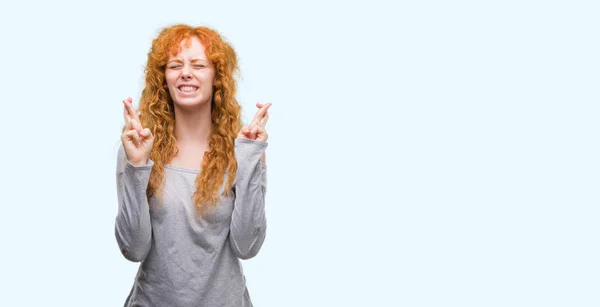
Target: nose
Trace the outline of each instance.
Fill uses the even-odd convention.
[[[184,65],[182,69],[181,75],[182,79],[187,80],[191,78],[192,76],[190,67],[188,65]]]

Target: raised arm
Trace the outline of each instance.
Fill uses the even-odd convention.
[[[230,245],[235,254],[242,259],[248,259],[254,257],[259,251],[264,241],[266,234],[265,199],[266,189],[266,174],[265,153],[268,137],[265,126],[269,117],[267,111],[271,104],[264,104],[257,103],[259,109],[250,125],[243,127],[235,141],[235,154],[238,166],[234,187],[235,193],[235,199],[230,228]]]
[[[118,212],[115,223],[115,235],[120,249],[125,258],[131,261],[140,262],[146,257],[151,245],[152,232],[148,200],[146,192],[153,163],[148,157],[153,144],[153,137],[149,130],[143,128],[129,98],[123,101],[125,105],[124,114],[127,125],[121,137],[122,143],[118,151],[116,176],[118,201]]]

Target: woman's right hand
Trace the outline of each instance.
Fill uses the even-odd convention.
[[[122,101],[124,104],[124,117],[126,124],[123,134],[121,136],[122,143],[126,154],[127,159],[132,165],[137,166],[146,165],[154,142],[154,138],[150,130],[142,126],[137,113],[132,104],[132,100],[130,97]]]

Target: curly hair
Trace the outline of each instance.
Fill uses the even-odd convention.
[[[152,42],[145,70],[145,84],[140,101],[140,120],[143,126],[150,129],[154,136],[154,143],[150,156],[154,163],[150,177],[147,193],[161,199],[164,186],[164,165],[170,162],[176,155],[178,151],[176,139],[174,134],[175,120],[173,100],[165,86],[165,68],[170,55],[174,56],[181,51],[181,42],[196,36],[205,48],[206,57],[214,64],[216,80],[213,85],[213,95],[211,103],[211,116],[212,124],[209,140],[209,150],[205,152],[200,172],[195,179],[196,190],[192,197],[201,216],[207,209],[216,205],[223,193],[229,197],[237,169],[237,164],[234,154],[235,139],[241,127],[241,108],[235,97],[236,91],[236,77],[239,72],[237,56],[231,45],[224,40],[218,32],[206,27],[195,27],[179,24],[162,29],[157,37]]]

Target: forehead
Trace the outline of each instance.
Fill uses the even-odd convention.
[[[185,39],[180,42],[178,46],[174,46],[169,55],[169,59],[184,58],[195,58],[206,59],[205,48],[200,41],[197,36],[192,36],[192,37]]]

